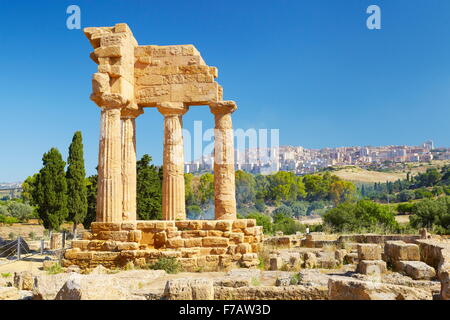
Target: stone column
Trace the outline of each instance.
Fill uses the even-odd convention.
[[[101,129],[99,150],[98,173],[97,213],[96,222],[118,222],[122,221],[122,199],[123,195],[122,191],[121,148],[121,112],[119,108],[111,108],[103,107],[101,113]]]
[[[163,220],[182,220],[186,219],[185,200],[184,165],[184,151],[182,131],[182,115],[189,109],[181,103],[162,103],[158,106],[158,110],[164,117],[164,140],[163,163],[162,210]]]
[[[234,139],[231,114],[237,109],[235,102],[231,101],[221,101],[210,104],[210,109],[215,117],[215,130],[214,135],[215,139],[214,150],[214,180],[215,202],[215,220],[233,220],[237,218],[236,213],[235,182],[234,155]]]
[[[122,173],[123,195],[123,208],[122,215],[123,221],[133,221],[137,220],[136,213],[136,190],[137,184],[136,157],[136,130],[135,119],[144,112],[139,109],[134,110],[132,109],[123,109],[121,113],[122,127]]]

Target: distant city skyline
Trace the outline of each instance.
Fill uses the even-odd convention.
[[[436,147],[433,140],[428,140],[417,146],[399,145],[373,146],[368,145],[360,146],[347,146],[315,148],[307,148],[297,145],[282,145],[276,148],[278,162],[274,168],[270,154],[263,160],[249,161],[249,153],[254,158],[259,157],[255,153],[260,153],[260,148],[253,149],[247,148],[243,150],[237,149],[235,151],[236,170],[243,170],[248,172],[268,174],[280,171],[290,171],[299,174],[313,173],[325,167],[336,165],[357,165],[366,166],[372,164],[381,163],[386,160],[401,162],[424,162],[432,160],[450,160],[450,147]],[[203,171],[212,171],[213,159],[213,154],[203,154],[203,160],[200,158],[190,161],[185,161],[185,173],[195,173]],[[14,181],[0,181],[0,190],[5,189],[18,188],[25,178]],[[304,155],[300,159],[291,153],[299,153],[299,149]],[[259,162],[261,163],[255,166]]]
[[[21,181],[42,167],[42,155],[53,147],[58,148],[66,161],[69,144],[75,131],[82,130],[87,174],[93,175],[97,166],[100,110],[89,98],[92,90],[91,78],[97,67],[89,57],[92,48],[82,30],[68,30],[66,23],[68,5],[77,4],[81,10],[81,28],[92,26],[111,26],[121,22],[127,23],[141,43],[158,45],[179,44],[194,44],[206,62],[219,70],[218,83],[225,87],[224,100],[236,100],[238,109],[233,115],[233,128],[280,129],[280,145],[301,145],[307,148],[376,145],[417,145],[428,139],[434,140],[437,146],[449,146],[448,121],[450,114],[450,41],[446,40],[450,31],[450,1],[416,2],[379,0],[376,4],[381,7],[382,25],[381,30],[369,30],[366,25],[368,6],[374,3],[368,0],[290,0],[279,2],[229,0],[225,2],[200,0],[163,2],[159,1],[81,0],[75,2],[46,0],[37,2],[1,2],[0,9],[1,40],[8,47],[0,53],[3,63],[0,85],[3,89],[0,126],[2,149],[0,153],[0,181]],[[157,165],[162,163],[163,117],[154,109],[148,108],[137,120],[137,155],[150,154]],[[192,131],[194,120],[203,121],[205,128],[213,128],[213,116],[206,107],[191,107],[182,120],[186,129]]]
[[[299,175],[304,174],[313,173],[330,166],[338,166],[355,165],[363,167],[374,165],[386,165],[387,162],[394,163],[419,162],[428,162],[432,160],[450,160],[450,148],[435,148],[433,140],[428,140],[420,145],[414,146],[402,145],[372,146],[347,146],[332,148],[309,149],[301,146],[281,146],[273,148],[254,148],[242,150],[235,150],[235,169],[257,174],[271,174],[281,171],[289,171]],[[196,173],[213,170],[214,154],[207,154],[200,158],[185,164],[185,172],[192,173]]]

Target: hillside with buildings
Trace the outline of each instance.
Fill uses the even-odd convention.
[[[317,172],[331,167],[356,166],[367,170],[385,172],[394,171],[388,174],[374,173],[369,174],[363,170],[352,171],[348,173],[349,180],[370,182],[402,179],[408,170],[433,161],[450,161],[450,148],[435,148],[433,141],[427,141],[420,146],[361,146],[315,149],[309,149],[299,146],[284,146],[269,148],[251,148],[235,151],[235,169],[257,174],[270,174],[280,171],[287,171],[300,175]],[[214,156],[210,154],[185,165],[185,173],[198,173],[212,171]]]

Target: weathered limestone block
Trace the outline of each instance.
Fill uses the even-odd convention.
[[[92,256],[91,260],[104,261],[113,261],[118,259],[120,255],[120,252],[91,252]]]
[[[317,256],[312,252],[305,252],[303,256],[303,262],[304,260],[303,267],[306,268],[315,268],[317,265]]]
[[[420,261],[420,254],[418,245],[409,243],[406,243],[402,241],[387,241],[384,248],[385,256],[387,260],[391,262],[400,261],[404,260],[405,261]]]
[[[227,247],[229,244],[229,239],[220,237],[206,237],[202,238],[202,246],[207,247]]]
[[[346,255],[347,254],[347,250],[343,249],[337,249],[334,254],[335,258],[339,264],[343,264],[344,262],[344,258]]]
[[[210,237],[222,237],[224,233],[223,231],[215,230],[211,230],[207,231],[207,236]]]
[[[362,274],[371,275],[380,275],[386,273],[387,269],[386,262],[382,260],[360,260],[357,267],[357,271]]]
[[[436,276],[436,272],[434,268],[421,261],[397,261],[395,264],[395,269],[399,272],[403,272],[407,275],[416,280],[428,280],[432,279]]]
[[[246,243],[241,243],[237,245],[235,251],[236,253],[247,254],[245,253],[250,253],[252,252],[252,248],[250,244]]]
[[[235,229],[243,229],[247,228],[247,219],[236,219],[238,220],[234,220],[233,223],[232,228]]]
[[[168,300],[214,300],[214,290],[213,281],[205,279],[193,279],[183,278],[181,279],[176,279],[167,281],[166,286],[164,292],[164,298]]]
[[[188,239],[184,239],[184,245],[186,248],[197,247],[201,247],[202,245],[202,239],[200,238],[186,238]]]
[[[142,231],[140,230],[130,230],[128,236],[128,241],[132,242],[136,242],[139,243],[142,238]]]
[[[128,241],[129,233],[129,231],[100,231],[97,236],[97,239],[102,240],[109,240],[120,241],[124,242]]]
[[[391,285],[377,282],[356,280],[340,277],[336,277],[334,278],[330,278],[328,284],[328,295],[330,300],[432,300],[431,291],[397,285]]]
[[[270,270],[274,271],[276,270],[280,270],[283,264],[282,258],[278,256],[271,256],[269,262],[270,266]]]
[[[14,275],[14,287],[15,287],[20,290],[27,290],[29,291],[33,289],[33,285],[34,281],[33,276],[31,272],[25,271],[21,272],[15,272]]]
[[[229,287],[215,287],[215,299],[218,300],[327,300],[328,295],[326,287],[310,287],[299,285],[294,286],[287,286],[283,287],[271,286],[259,286],[239,287],[235,288]]]
[[[358,253],[356,252],[349,252],[351,253],[347,253],[344,257],[343,264],[353,264],[357,263],[358,259]]]
[[[66,273],[62,273],[54,275],[39,275],[34,278],[33,295],[33,300],[54,300],[58,292],[67,280],[70,274]]]
[[[200,253],[200,249],[198,248],[181,248],[181,254],[183,258],[192,258],[198,256]]]
[[[72,248],[78,248],[82,250],[88,250],[88,247],[91,242],[91,240],[72,240],[71,244]]]
[[[154,229],[155,229],[155,221],[138,221],[137,224],[137,229],[141,230]]]
[[[233,221],[229,220],[219,220],[217,221],[216,222],[216,230],[227,231],[232,231]]]
[[[102,231],[120,231],[121,229],[121,223],[109,222],[92,222],[91,225],[91,229],[94,234],[96,234]]]
[[[84,240],[91,240],[93,237],[92,233],[87,231],[85,231],[84,233],[83,231],[82,238]]]
[[[139,244],[135,242],[118,242],[117,247],[117,248],[119,251],[126,250],[138,250],[139,248]]]
[[[449,277],[450,272],[443,272],[440,277],[441,284],[441,288],[440,295],[442,300],[450,300],[450,275]]]
[[[50,245],[50,250],[62,249],[62,233],[53,233],[51,234]]]
[[[242,233],[231,232],[229,237],[230,241],[235,243],[236,244],[241,244],[244,240],[244,234]]]
[[[166,247],[171,248],[179,248],[184,247],[184,241],[186,240],[179,238],[181,239],[172,238],[170,239],[168,239],[166,243]]]
[[[381,260],[381,248],[379,245],[375,244],[359,244],[357,245],[358,257],[359,261],[364,260]]]

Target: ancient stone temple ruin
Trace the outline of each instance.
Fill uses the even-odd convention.
[[[255,225],[255,219],[236,219],[233,134],[231,114],[236,110],[236,102],[223,100],[223,89],[215,80],[218,76],[217,68],[208,66],[193,45],[139,46],[127,24],[117,24],[113,27],[87,27],[84,31],[94,49],[90,56],[98,65],[98,71],[93,75],[91,99],[101,108],[101,127],[99,149],[97,209],[96,221],[91,224],[91,232],[84,233],[83,240],[72,241],[72,248],[66,251],[63,264],[67,266],[75,264],[86,269],[101,264],[107,267],[120,266],[132,262],[136,265],[143,265],[163,257],[176,257],[186,270],[210,270],[225,269],[235,266],[251,267],[258,264],[257,250],[261,242],[262,228]],[[185,208],[184,167],[184,153],[182,131],[182,118],[192,105],[207,105],[215,119],[214,169],[215,220],[187,220]],[[164,220],[152,221],[136,221],[136,118],[144,113],[145,107],[155,107],[164,117],[163,184],[162,215]]]

